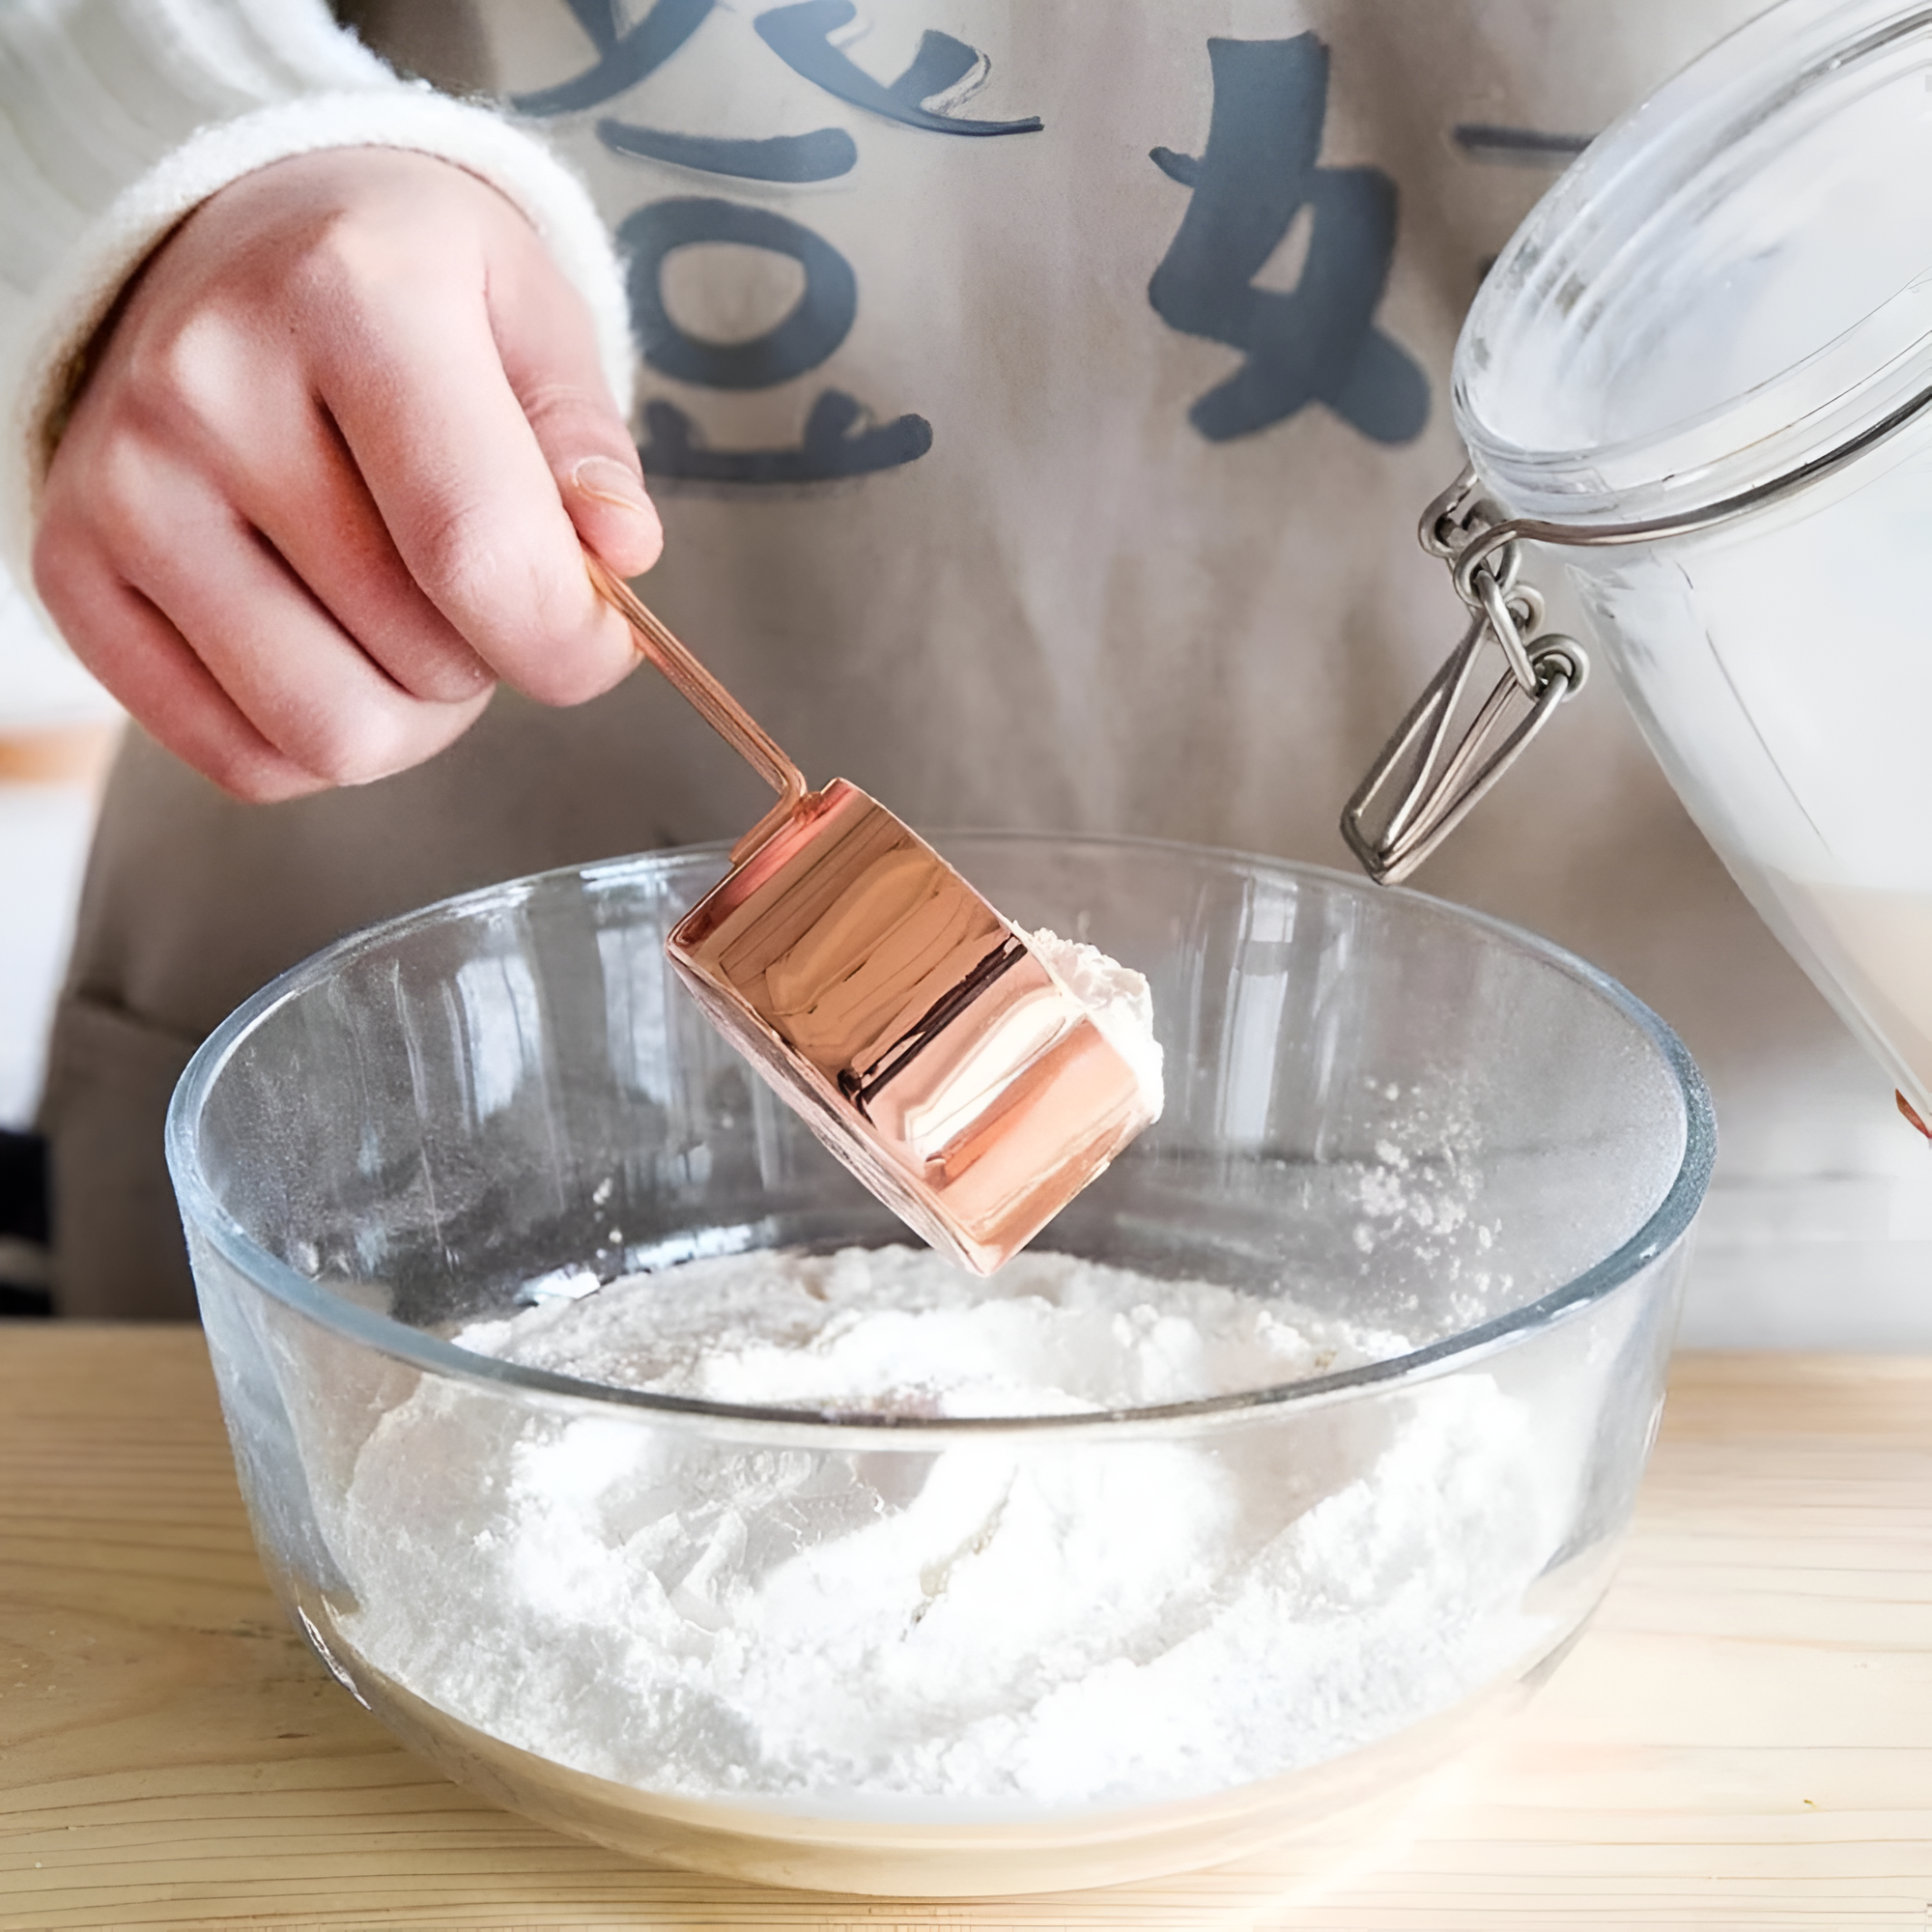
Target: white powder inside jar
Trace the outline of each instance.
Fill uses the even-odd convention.
[[[331,1539],[358,1601],[341,1630],[369,1662],[463,1721],[560,1763],[665,1795],[804,1804],[822,1811],[930,1815],[963,1799],[1020,1811],[1197,1797],[1329,1758],[1446,1707],[1539,1647],[1545,1634],[1520,1604],[1555,1542],[1523,1411],[1484,1375],[1468,1374],[1409,1389],[1398,1404],[1350,1404],[1187,1436],[1019,1435],[814,1451],[773,1437],[517,1408],[491,1392],[428,1378],[364,1442]],[[724,1400],[960,1416],[1144,1406],[1298,1378],[1401,1351],[1403,1341],[1202,1283],[1159,1282],[1060,1255],[1029,1253],[987,1283],[924,1251],[897,1248],[817,1257],[773,1252],[689,1264],[460,1335],[478,1351],[612,1383]]]

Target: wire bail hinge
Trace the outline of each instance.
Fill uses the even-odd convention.
[[[1583,687],[1590,666],[1578,642],[1559,633],[1540,633],[1546,606],[1540,593],[1522,582],[1519,526],[1501,518],[1485,497],[1470,465],[1425,513],[1418,531],[1423,548],[1448,564],[1456,589],[1471,614],[1465,634],[1378,756],[1345,809],[1340,829],[1369,874],[1378,884],[1397,884],[1415,870],[1458,826],[1542,729],[1558,704]],[[1496,645],[1503,669],[1459,733],[1455,727],[1489,643]],[[1376,826],[1370,821],[1378,802],[1387,808]]]

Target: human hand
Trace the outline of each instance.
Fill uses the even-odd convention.
[[[33,565],[41,596],[82,662],[156,739],[236,796],[263,802],[376,779],[430,758],[474,722],[499,678],[545,703],[572,704],[604,693],[639,662],[626,623],[592,591],[582,547],[626,577],[649,567],[663,545],[631,440],[600,370],[589,314],[525,218],[492,187],[449,163],[398,150],[352,149],[286,159],[235,183],[199,208],[149,261],[103,336],[50,469]]]

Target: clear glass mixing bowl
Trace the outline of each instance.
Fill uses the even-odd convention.
[[[545,1823],[639,1855],[776,1883],[933,1897],[1100,1884],[1212,1863],[1288,1835],[1331,1844],[1503,1710],[1572,1638],[1601,1593],[1656,1427],[1688,1241],[1715,1146],[1706,1090],[1675,1037],[1616,984],[1544,941],[1437,902],[1286,864],[1151,842],[977,835],[939,842],[1009,918],[1084,936],[1149,974],[1168,1071],[1167,1114],[1036,1245],[1290,1302],[1401,1336],[1390,1356],[1345,1373],[1159,1408],[953,1422],[722,1406],[595,1386],[456,1347],[463,1325],[672,1261],[754,1247],[880,1245],[902,1235],[700,1019],[663,961],[664,934],[723,869],[716,851],[655,855],[516,881],[345,939],[257,995],[208,1039],[175,1095],[167,1143],[241,1481],[270,1577],[329,1668],[403,1738],[470,1785]],[[1062,1532],[1094,1548],[1055,1587],[1092,1600],[982,1605],[946,1706],[919,1665],[923,1604],[896,1624],[841,1548],[913,1521],[923,1495],[992,1466],[1009,1492],[1060,1499]],[[1179,1470],[1185,1494],[1232,1497],[1222,1571],[1109,1654],[1121,1593],[1185,1591],[1127,1547],[1166,1534],[1160,1486]],[[720,1699],[720,1644],[743,1685],[783,1680],[791,1705],[819,1713],[824,1773],[767,1755],[769,1711]],[[781,1584],[831,1577],[854,1647],[792,1655]],[[535,1456],[578,1470],[569,1522],[501,1513]]]

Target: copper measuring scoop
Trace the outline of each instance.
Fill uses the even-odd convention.
[[[1154,1118],[1131,1065],[1011,924],[898,818],[842,778],[810,792],[796,766],[619,578],[586,556],[596,589],[628,619],[642,653],[780,795],[778,804],[732,847],[730,871],[668,937],[667,955],[708,1017],[853,1175],[933,1246],[981,1275],[1006,1263]]]

